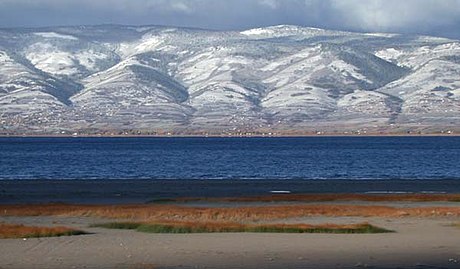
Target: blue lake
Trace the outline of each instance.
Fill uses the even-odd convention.
[[[288,191],[294,193],[362,193],[375,192],[460,193],[460,137],[312,137],[308,138],[0,138],[0,203],[74,202],[79,203],[143,203],[160,198],[186,197],[263,195],[275,191]]]
[[[52,179],[56,180],[73,179],[98,179],[102,180],[115,179],[299,179],[303,180],[322,179],[421,179],[460,179],[460,137],[310,137],[306,138],[0,138],[0,179]]]

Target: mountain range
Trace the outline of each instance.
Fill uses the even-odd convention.
[[[238,31],[219,31],[159,26],[135,26],[101,25],[90,26],[0,29],[0,134],[159,134],[196,135],[208,134],[221,135],[256,134],[279,135],[319,133],[355,134],[428,133],[454,133],[460,131],[460,41],[440,37],[379,33],[354,33],[285,25]]]

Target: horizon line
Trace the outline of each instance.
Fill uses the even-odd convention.
[[[445,36],[435,35],[424,33],[416,33],[388,31],[368,31],[352,29],[326,28],[315,26],[310,26],[291,24],[283,24],[263,25],[252,27],[222,29],[198,27],[198,26],[173,25],[161,24],[133,24],[111,23],[99,23],[97,24],[68,24],[54,25],[32,26],[0,26],[0,30],[31,30],[42,29],[65,28],[92,27],[129,27],[138,28],[147,27],[170,28],[194,30],[201,31],[224,32],[235,32],[240,33],[246,31],[257,29],[274,28],[274,27],[287,26],[308,29],[313,29],[346,33],[365,34],[383,34],[405,36],[421,36],[441,38],[452,40],[460,40],[460,38],[456,38]]]

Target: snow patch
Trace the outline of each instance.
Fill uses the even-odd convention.
[[[97,61],[101,61],[106,59],[109,57],[103,53],[99,53],[93,50],[88,50],[86,51],[81,51],[75,55],[75,59],[79,62],[79,64],[83,66],[88,70],[94,72],[99,70],[97,63]]]
[[[3,63],[10,62],[13,60],[4,52],[0,51],[0,62]]]
[[[139,33],[148,31],[154,28],[155,27],[135,27],[135,31],[139,32]]]
[[[247,36],[253,36],[268,35],[273,34],[273,31],[265,28],[255,28],[257,29],[252,29],[241,32],[240,33]]]
[[[341,60],[334,60],[329,66],[332,70],[341,72],[342,74],[346,76],[350,76],[359,80],[366,81],[364,82],[372,83],[372,81],[368,80],[365,76],[360,73],[358,68]]]
[[[39,36],[44,38],[53,39],[58,39],[73,40],[77,40],[79,39],[75,37],[70,35],[66,35],[60,34],[53,32],[36,32],[38,33],[34,33],[34,35]]]
[[[240,34],[250,37],[255,38],[271,38],[280,37],[297,36],[308,37],[320,35],[338,34],[338,32],[330,31],[323,30],[323,29],[307,27],[302,27],[290,25],[279,25],[263,28],[257,28],[244,31],[240,32]]]
[[[387,61],[393,61],[397,59],[402,55],[404,54],[403,52],[394,48],[387,48],[389,49],[382,50],[375,53],[376,56]]]
[[[26,53],[26,58],[37,68],[45,72],[58,75],[66,75],[70,76],[79,72],[75,65],[75,62],[70,53],[62,51],[48,43],[36,43],[30,47]]]
[[[156,50],[162,45],[164,41],[161,37],[149,34],[146,34],[141,40],[137,42],[127,43],[121,43],[118,49],[118,51],[121,55],[121,56],[125,58],[138,54]]]
[[[399,36],[398,34],[386,33],[365,33],[366,36],[378,37],[391,38]]]
[[[446,42],[450,42],[453,40],[446,38],[439,37],[425,36],[422,36],[418,37],[417,41],[422,43],[429,42],[442,43]]]

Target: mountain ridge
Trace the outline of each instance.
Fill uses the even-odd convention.
[[[459,132],[460,121],[460,40],[425,36],[408,36],[400,34],[343,32],[289,25],[282,25],[239,31],[222,31],[162,26],[140,26],[100,25],[96,26],[55,27],[0,29],[0,134],[63,134],[70,133],[93,134],[210,134],[267,133],[290,134],[315,133],[419,133]]]

